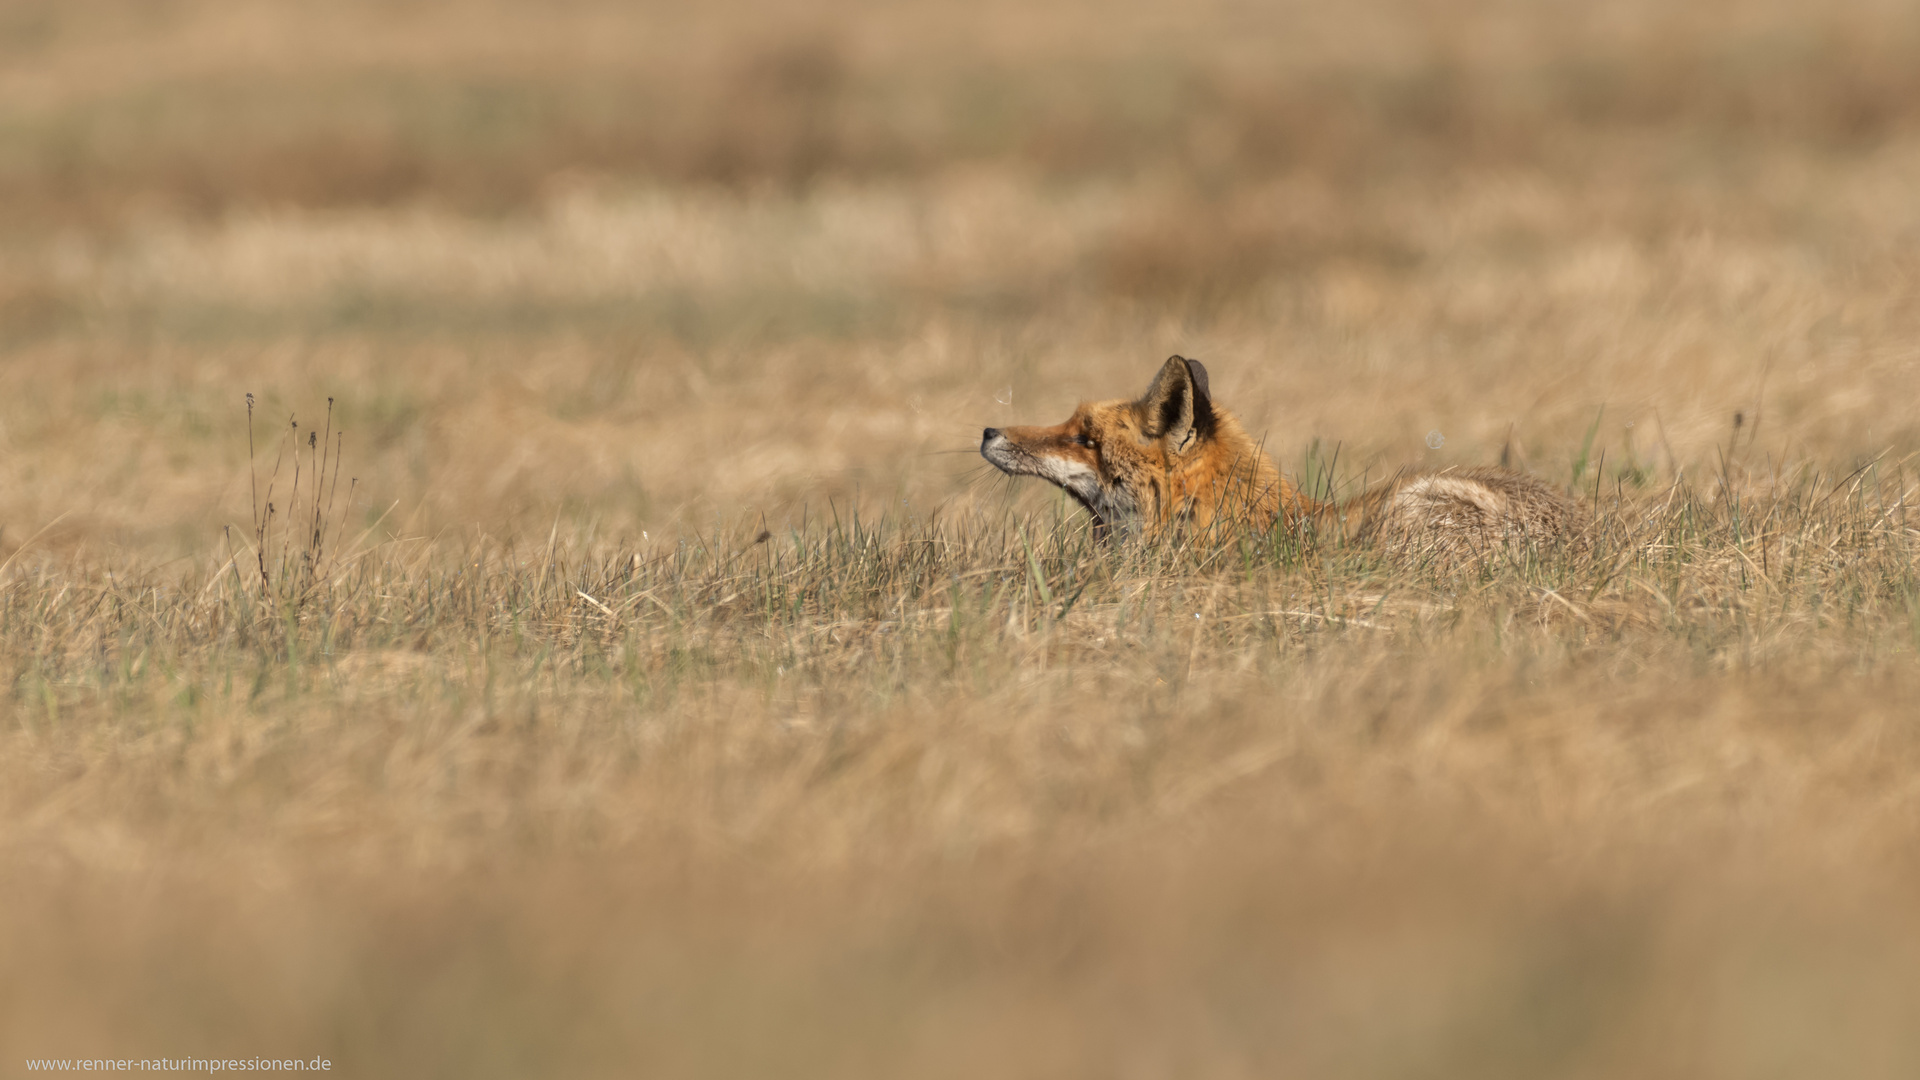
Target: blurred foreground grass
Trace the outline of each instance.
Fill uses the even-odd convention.
[[[1911,911],[1920,731],[1907,699],[1920,685],[1920,556],[1898,487],[1876,470],[1601,502],[1585,546],[1505,552],[1462,568],[1275,532],[1159,549],[1099,547],[1077,522],[829,518],[777,536],[725,532],[644,550],[421,540],[270,562],[268,592],[251,557],[172,570],[50,568],[12,575],[0,596],[0,647],[14,687],[5,734],[7,1043],[42,1053],[137,1054],[156,1043],[318,1053],[367,1074],[975,1075],[980,1074],[1757,1075],[1775,1068],[1895,1077],[1920,1062],[1912,1035],[1920,928]]]

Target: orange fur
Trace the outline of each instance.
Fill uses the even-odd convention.
[[[1213,403],[1204,366],[1176,355],[1169,359],[1141,398],[1083,404],[1061,425],[984,430],[982,457],[1007,474],[1038,476],[1061,487],[1093,515],[1098,532],[1160,534],[1177,527],[1204,530],[1218,523],[1313,525],[1340,528],[1356,536],[1464,550],[1483,549],[1488,543],[1527,538],[1547,539],[1564,532],[1572,508],[1566,499],[1535,478],[1501,469],[1464,469],[1402,474],[1346,503],[1319,502],[1298,491],[1230,413]]]

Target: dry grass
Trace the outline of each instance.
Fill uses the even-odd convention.
[[[1914,497],[1920,25],[1896,5],[1764,3],[1224,5],[772,5],[119,3],[0,3],[0,792],[0,1042],[14,1071],[27,1056],[326,1055],[354,1075],[1890,1076],[1920,1069],[1920,864],[1920,562]],[[1205,358],[1217,392],[1305,482],[1349,490],[1400,465],[1517,461],[1580,492],[1593,518],[1583,543],[1452,566],[1276,532],[1153,550],[1098,548],[1055,495],[990,479],[973,450],[982,425],[1059,420],[1077,399],[1135,393],[1169,352]],[[258,534],[242,395],[256,394],[262,493],[287,419],[344,433],[345,481],[316,541],[281,461],[273,532]]]
[[[1920,622],[1916,535],[1865,478],[1813,478],[1743,501],[1671,493],[1604,509],[1585,551],[1509,552],[1459,574],[1278,534],[1173,550],[1103,550],[1072,524],[1038,535],[1000,520],[838,522],[765,540],[713,535],[663,552],[394,543],[350,554],[321,583],[260,594],[237,564],[179,575],[51,568],[13,575],[0,604],[15,670],[6,760],[11,1045],[116,1055],[183,1041],[312,1048],[373,1072],[759,1073],[1312,1072],[1366,1075],[1702,1070],[1736,1076],[1777,1055],[1905,1071],[1920,930],[1907,914],[1920,740],[1909,708]]]

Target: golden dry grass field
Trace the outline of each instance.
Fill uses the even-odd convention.
[[[1920,460],[1920,14],[1881,0],[888,3],[0,0],[0,1075],[26,1075],[28,1058],[328,1057],[339,1075],[372,1077],[1901,1078],[1920,1075],[1920,542],[1910,511]],[[1580,496],[1584,539],[1454,566],[1280,530],[1162,546],[1099,546],[1062,497],[991,476],[975,452],[982,426],[1060,421],[1079,399],[1136,394],[1171,352],[1204,359],[1216,394],[1306,483],[1349,493],[1401,466],[1517,462]]]

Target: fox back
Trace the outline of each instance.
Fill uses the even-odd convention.
[[[1170,357],[1141,398],[1081,404],[1064,423],[1048,427],[987,428],[982,433],[981,456],[1008,475],[1040,477],[1062,488],[1092,515],[1098,534],[1159,534],[1175,528],[1207,529],[1217,524],[1244,523],[1264,528],[1274,523],[1344,531],[1349,535],[1399,546],[1417,545],[1459,554],[1518,539],[1550,540],[1566,531],[1573,508],[1566,498],[1532,476],[1496,468],[1454,469],[1404,473],[1348,502],[1318,501],[1304,495],[1279,470],[1233,416],[1212,400],[1206,369],[1198,361]]]

